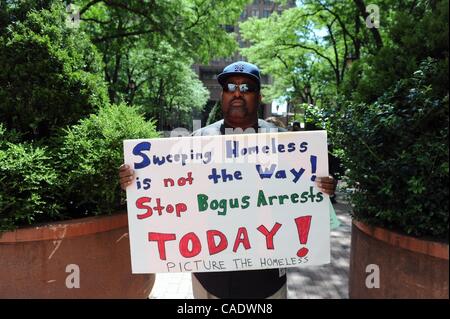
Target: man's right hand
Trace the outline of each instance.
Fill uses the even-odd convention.
[[[134,170],[131,169],[129,165],[123,164],[119,167],[119,171],[120,185],[123,190],[126,190],[126,186],[127,188],[133,182],[134,174]]]

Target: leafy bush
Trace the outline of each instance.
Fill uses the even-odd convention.
[[[0,231],[9,230],[21,225],[54,220],[83,217],[91,215],[108,214],[124,207],[124,192],[120,191],[117,175],[118,168],[123,161],[123,139],[130,139],[159,137],[153,121],[145,121],[137,108],[123,105],[101,107],[98,114],[92,114],[89,118],[81,120],[78,124],[66,129],[53,142],[52,150],[45,146],[39,147],[29,143],[11,143],[16,139],[15,134],[8,132],[0,123]]]
[[[145,121],[137,108],[122,105],[110,106],[103,76],[101,59],[87,35],[78,29],[68,28],[62,4],[52,6],[50,1],[43,1],[36,5],[38,10],[31,10],[35,4],[29,0],[15,4],[0,5],[0,206],[0,231],[9,230],[21,225],[100,214],[108,214],[122,206],[124,194],[119,190],[117,168],[123,161],[123,139],[158,137],[154,123]]]
[[[61,5],[54,5],[51,10],[29,11],[24,19],[16,21],[10,21],[5,31],[0,33],[0,122],[4,123],[7,129],[14,129],[23,133],[26,140],[33,140],[47,137],[60,127],[76,123],[81,118],[93,112],[108,101],[107,93],[103,78],[101,58],[86,34],[76,29],[66,26],[65,8]]]
[[[14,144],[8,141],[4,128],[0,124],[0,231],[8,230],[13,228],[17,225],[30,224],[45,220],[53,219],[57,217],[61,208],[58,199],[54,196],[58,180],[58,176],[50,161],[51,157],[46,148],[36,147],[28,143],[20,144]]]
[[[88,118],[81,120],[79,124],[67,129],[61,137],[61,147],[58,157],[58,166],[62,175],[65,201],[68,211],[72,217],[89,215],[108,214],[120,208],[123,203],[124,195],[120,188],[117,176],[118,168],[123,161],[123,139],[150,138],[159,137],[153,121],[145,121],[137,108],[120,104],[101,108],[98,115],[92,115]]]
[[[343,161],[348,170],[349,188],[353,190],[350,197],[354,207],[354,217],[369,224],[381,226],[402,231],[415,236],[430,236],[443,238],[448,236],[449,198],[448,179],[449,175],[448,156],[448,129],[449,122],[448,79],[438,85],[435,77],[448,69],[448,60],[437,61],[429,59],[423,62],[413,76],[407,79],[400,80],[373,104],[351,103],[344,105],[334,113],[328,114],[333,140],[343,152]],[[442,86],[448,91],[443,95]]]

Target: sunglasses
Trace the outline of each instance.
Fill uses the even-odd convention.
[[[222,87],[225,92],[235,92],[239,87],[239,91],[242,93],[253,92],[257,92],[258,90],[259,89],[255,86],[246,83],[240,84],[228,83]]]

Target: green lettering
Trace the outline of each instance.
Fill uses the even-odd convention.
[[[298,203],[299,194],[295,193],[294,193],[292,194],[291,195],[291,201],[294,203]]]
[[[232,199],[230,199],[230,208],[238,208],[239,206],[239,200],[236,198]]]
[[[284,204],[284,200],[286,200],[290,197],[287,195],[280,195],[279,194],[278,199],[280,203],[280,205],[283,205]]]
[[[242,203],[241,208],[244,209],[248,208],[250,204],[249,199],[251,198],[248,196],[244,196],[242,199]]]
[[[314,202],[315,196],[314,191],[314,187],[310,187],[310,193],[309,197],[311,198],[311,202]]]
[[[219,202],[216,200],[212,200],[210,204],[210,208],[213,210],[215,210],[219,208]]]
[[[197,197],[198,206],[199,212],[205,211],[208,207],[208,201],[207,203],[208,197],[208,196],[204,194],[198,194]]]
[[[317,196],[317,200],[315,201],[320,202],[323,200],[323,194],[320,192],[319,191],[316,195]]]
[[[277,196],[270,196],[269,198],[269,202],[271,206],[273,205],[273,201],[277,199]]]
[[[261,205],[266,206],[267,204],[267,202],[263,191],[261,190],[259,190],[258,194],[257,207],[260,207]]]
[[[226,215],[227,209],[227,200],[225,199],[223,199],[219,201],[219,207],[224,210],[220,211],[219,209],[218,214],[219,215]]]
[[[301,198],[300,203],[304,203],[308,201],[308,194],[310,193],[306,192],[304,192],[301,194]]]

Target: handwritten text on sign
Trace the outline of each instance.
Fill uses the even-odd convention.
[[[135,181],[127,189],[128,213],[132,266],[133,273],[186,272],[227,271],[289,267],[329,263],[330,255],[329,231],[330,227],[329,210],[329,199],[316,188],[314,181],[316,176],[328,176],[328,165],[326,131],[305,132],[273,133],[136,140],[124,140],[125,163],[135,170]]]

